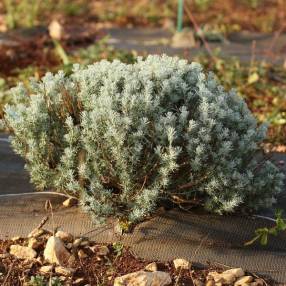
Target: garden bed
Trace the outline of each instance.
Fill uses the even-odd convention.
[[[210,266],[197,268],[186,260],[182,259],[166,262],[142,260],[138,258],[127,248],[123,246],[120,242],[111,244],[100,245],[85,238],[78,238],[74,239],[70,234],[59,230],[54,236],[49,231],[39,228],[29,234],[28,238],[15,237],[9,240],[0,241],[0,285],[15,286],[21,285],[38,286],[51,285],[55,286],[66,285],[148,285],[141,282],[143,284],[135,284],[143,277],[147,277],[155,283],[156,278],[158,284],[151,285],[178,285],[199,286],[206,285],[213,286],[219,283],[230,285],[243,286],[249,285],[254,286],[275,285],[274,281],[260,277],[252,273],[245,272],[241,269],[235,269],[227,271],[227,267]],[[60,256],[60,247],[48,246],[50,240],[54,240],[57,239],[57,243],[62,245],[68,256],[66,261],[58,259]],[[126,278],[126,274],[133,275],[133,283]],[[48,255],[47,248],[52,249],[54,257]],[[230,272],[237,273],[231,277]]]

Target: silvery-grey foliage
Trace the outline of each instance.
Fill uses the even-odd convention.
[[[270,161],[257,164],[255,154],[266,133],[266,126],[259,126],[242,99],[234,91],[226,92],[211,73],[205,75],[200,64],[165,56],[149,56],[144,60],[139,57],[135,64],[128,65],[116,60],[112,62],[102,61],[84,68],[75,64],[72,75],[66,75],[62,72],[55,74],[48,73],[39,81],[32,81],[28,90],[21,84],[12,90],[18,104],[5,106],[5,118],[8,126],[13,133],[13,146],[17,153],[25,158],[32,182],[40,189],[50,188],[69,193],[80,197],[83,207],[99,220],[111,216],[127,218],[132,221],[138,221],[154,210],[160,200],[175,196],[189,200],[195,198],[201,200],[207,209],[220,213],[233,211],[240,206],[255,208],[272,204],[274,195],[280,191],[282,184],[282,176]]]

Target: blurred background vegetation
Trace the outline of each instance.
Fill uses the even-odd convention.
[[[110,45],[106,31],[102,33],[102,28],[125,27],[129,28],[140,27],[151,29],[156,27],[175,32],[177,17],[177,0],[44,0],[1,0],[0,5],[0,59],[1,63],[0,74],[0,118],[5,104],[12,100],[7,90],[21,80],[26,84],[31,76],[39,78],[48,70],[55,71],[62,69],[70,73],[72,64],[78,62],[85,65],[103,59],[119,59],[125,62],[134,62],[138,52],[116,49]],[[214,50],[211,56],[205,53],[200,53],[191,59],[201,62],[207,70],[213,70],[221,82],[227,89],[236,88],[238,92],[247,102],[249,107],[255,114],[259,121],[268,121],[270,125],[268,141],[277,144],[286,144],[286,66],[254,59],[249,62],[243,62],[237,58],[224,58],[219,50]],[[244,32],[277,36],[285,32],[286,0],[184,0],[201,31],[219,34],[224,40],[234,33]],[[49,25],[54,21],[59,24],[58,30],[65,26],[60,39],[53,39],[47,33]],[[184,26],[193,29],[193,23],[185,12],[183,22]],[[81,37],[74,40],[73,36],[80,30]],[[189,52],[182,55],[190,60]],[[147,55],[141,51],[140,55]]]
[[[4,14],[5,22],[7,28],[12,29],[18,27],[30,27],[41,24],[47,24],[51,17],[59,16],[64,17],[70,17],[81,16],[86,18],[86,20],[95,19],[101,22],[110,22],[125,26],[148,25],[159,26],[164,25],[165,21],[176,20],[177,12],[177,0],[69,0],[2,0],[0,8],[0,13]],[[189,0],[185,0],[186,5],[190,7],[200,25],[206,25],[225,33],[232,31],[246,30],[265,32],[271,32],[280,27],[286,12],[285,4],[284,0]],[[184,22],[188,25],[188,19],[185,15]]]

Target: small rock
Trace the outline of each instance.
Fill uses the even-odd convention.
[[[145,267],[146,272],[147,271],[154,272],[158,270],[157,264],[155,262],[153,262],[149,264]]]
[[[233,274],[229,273],[223,273],[211,272],[207,275],[213,278],[216,284],[217,283],[232,284],[236,279],[236,278]]]
[[[50,36],[52,39],[61,40],[63,35],[63,28],[61,24],[56,20],[53,20],[49,25],[48,29],[49,31]]]
[[[53,270],[53,266],[51,265],[46,265],[48,266],[43,266],[39,269],[41,273],[46,274],[51,273]]]
[[[78,238],[76,239],[75,239],[73,243],[73,247],[75,247],[75,248],[80,246],[83,240],[82,238]]]
[[[109,254],[110,251],[109,251],[108,247],[103,245],[104,246],[99,246],[97,249],[97,255],[101,256],[105,256]]]
[[[29,239],[28,243],[28,247],[32,248],[33,249],[37,249],[43,244],[38,241],[37,240],[37,239],[33,237]]]
[[[61,266],[57,266],[55,269],[55,272],[60,275],[67,276],[71,276],[72,274],[75,270],[73,268],[69,268]]]
[[[87,247],[94,253],[96,253],[98,248],[98,246],[95,245]]]
[[[86,258],[87,257],[89,256],[81,249],[78,251],[78,257],[82,259]]]
[[[37,256],[37,252],[34,250],[32,248],[18,245],[11,245],[10,248],[10,254],[14,255],[15,256],[20,259],[30,259],[28,260],[35,258]]]
[[[75,286],[86,286],[86,280],[83,278],[79,278],[75,280],[72,285]]]
[[[149,286],[151,285],[156,286],[154,285],[159,286],[170,285],[172,282],[171,278],[169,274],[169,273],[164,272],[160,271],[151,272],[140,271],[136,272],[130,273],[129,274],[119,277],[115,278],[114,282],[114,286],[120,286],[124,285],[135,286]]]
[[[11,239],[13,242],[20,240],[22,238],[20,236],[16,236]]]
[[[176,32],[173,37],[171,43],[172,47],[177,48],[190,48],[195,46],[196,44],[194,34],[195,33],[191,30],[186,28],[181,32]]]
[[[215,283],[215,286],[223,286],[223,283],[221,282],[217,282],[219,283]]]
[[[32,237],[36,238],[44,234],[46,232],[42,229],[36,228],[30,232],[28,236],[28,238],[32,238]]]
[[[239,278],[234,284],[236,286],[241,286],[246,283],[251,283],[253,281],[253,277],[251,276],[243,276]]]
[[[67,242],[71,242],[73,240],[73,236],[69,233],[59,230],[55,235],[55,236],[60,238],[62,241]]]
[[[68,261],[71,255],[70,254],[66,249],[61,239],[57,237],[52,236],[48,239],[44,253],[44,259],[50,263],[55,263],[61,265],[66,264]]]
[[[209,278],[213,279],[214,276],[221,275],[219,273],[215,271],[211,271],[210,273],[209,271],[207,278]]]
[[[236,279],[236,277],[232,274],[228,273],[230,274],[226,274],[222,273],[221,276],[223,279],[222,283],[227,284],[232,284]]]
[[[67,249],[71,249],[73,247],[73,243],[67,243],[66,246]]]
[[[180,268],[183,269],[189,269],[190,267],[190,262],[184,259],[179,258],[174,260],[173,261],[175,268],[176,269]]]
[[[116,235],[121,235],[123,234],[123,230],[122,226],[119,221],[116,221],[114,224],[113,230]]]
[[[230,269],[223,272],[223,274],[232,274],[237,278],[239,278],[245,275],[245,273],[242,268],[232,268],[234,269]]]
[[[193,282],[195,286],[203,286],[206,284],[201,281],[202,280],[197,279],[194,279]]]
[[[85,239],[84,238],[80,244],[80,246],[84,247],[89,246],[90,243],[89,240]]]
[[[40,256],[36,258],[37,262],[41,265],[43,265],[44,261],[44,258],[41,256]]]
[[[63,202],[63,206],[66,207],[71,207],[77,205],[78,201],[77,199],[73,198],[69,198],[67,199]]]

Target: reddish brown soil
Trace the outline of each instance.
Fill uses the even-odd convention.
[[[88,257],[81,259],[77,257],[74,262],[66,266],[71,267],[76,270],[71,277],[66,278],[62,281],[62,285],[73,285],[74,281],[79,278],[84,278],[84,282],[82,285],[88,284],[92,285],[113,285],[114,279],[118,276],[137,271],[143,270],[150,261],[145,261],[135,257],[130,250],[126,248],[122,248],[118,253],[112,245],[108,245],[110,252],[107,256],[98,256],[86,246],[84,250]],[[5,258],[0,258],[0,271],[3,275],[0,275],[0,285],[13,286],[17,286],[24,285],[34,276],[38,275],[45,276],[47,280],[51,277],[61,277],[55,273],[44,275],[38,271],[43,264],[36,259],[28,261],[18,259],[11,255]],[[198,280],[205,284],[207,275],[209,271],[221,271],[223,268],[213,267],[201,268],[193,267],[189,270],[176,270],[171,262],[163,263],[157,262],[158,270],[164,271],[170,273],[173,282],[172,285],[188,286],[199,285],[195,280]],[[28,241],[21,239],[16,242],[10,240],[0,241],[0,254],[9,253],[9,247],[13,244],[25,245]],[[38,251],[39,256],[42,256],[43,248]],[[275,285],[270,281],[264,281],[269,285]]]

